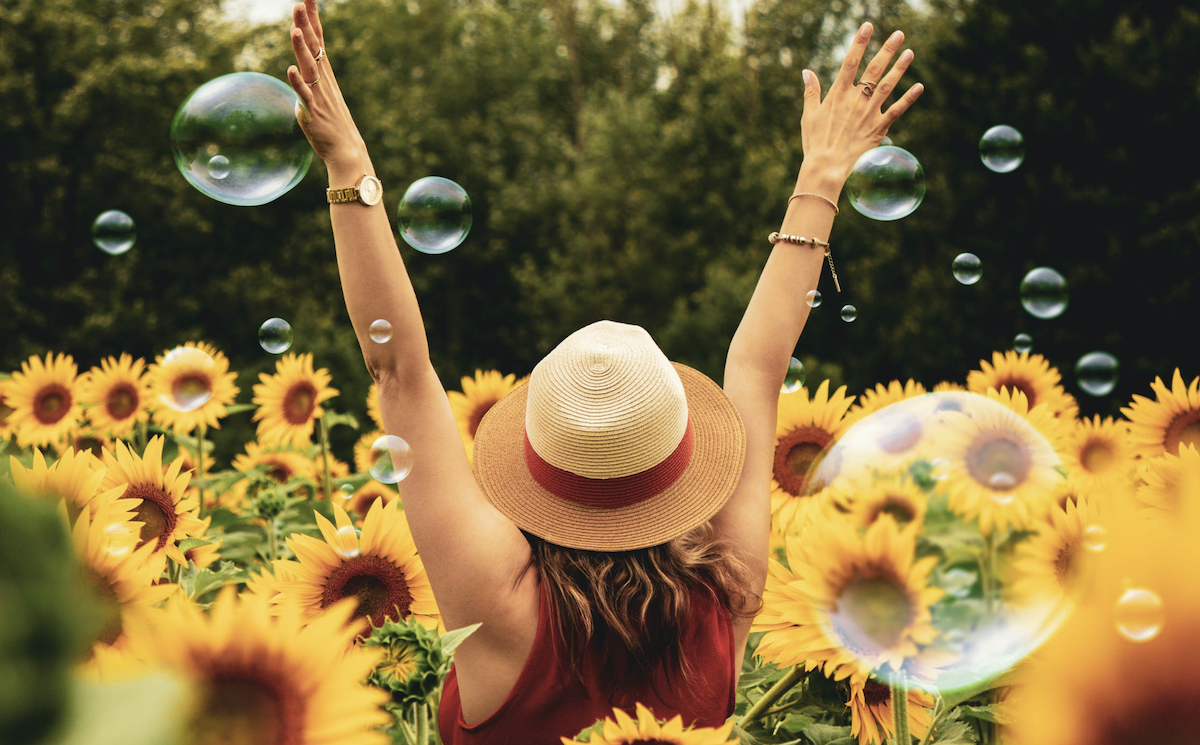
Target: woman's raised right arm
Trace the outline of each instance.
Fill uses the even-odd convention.
[[[513,580],[529,559],[529,546],[515,525],[494,508],[478,488],[463,449],[462,441],[444,390],[430,362],[428,344],[418,303],[382,201],[372,206],[356,201],[330,205],[337,259],[346,305],[369,371],[379,387],[381,411],[387,433],[403,438],[412,448],[414,467],[402,485],[405,511],[447,626],[453,628],[484,620],[486,611],[495,629]],[[299,122],[314,149],[327,165],[331,189],[353,187],[363,175],[375,175],[367,150],[340,91],[327,56],[316,60],[325,46],[315,0],[295,5],[291,38],[297,64],[288,68],[288,80],[305,105],[298,113]],[[370,324],[380,318],[392,324],[392,338],[383,344],[370,339]]]

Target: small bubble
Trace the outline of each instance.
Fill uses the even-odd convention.
[[[973,285],[979,281],[982,275],[982,267],[980,259],[974,253],[960,253],[954,260],[952,264],[953,275],[958,282],[964,285]]]
[[[230,161],[224,156],[219,154],[214,156],[209,160],[207,168],[210,176],[216,180],[224,180],[230,173]]]
[[[343,558],[348,559],[359,556],[361,552],[359,545],[359,541],[360,533],[353,525],[347,525],[340,528],[336,531],[334,548],[336,553]]]
[[[466,238],[472,226],[472,207],[470,198],[460,185],[446,178],[430,176],[418,180],[409,186],[399,204],[397,215],[402,238],[414,249],[427,254],[442,254],[457,248]]]
[[[355,490],[353,485],[349,483],[345,483],[340,486],[339,490],[341,495],[343,499],[348,499],[354,494]]]
[[[94,244],[103,251],[111,255],[120,255],[132,248],[136,241],[136,229],[133,219],[127,214],[118,210],[111,210],[101,213],[95,220],[92,227],[92,235]]]
[[[1086,354],[1079,358],[1075,367],[1076,380],[1081,389],[1092,396],[1099,397],[1105,396],[1112,392],[1117,382],[1119,373],[1119,362],[1112,354],[1097,351]]]
[[[858,314],[855,306],[847,304],[842,307],[840,315],[842,320],[847,323],[855,321]]]
[[[260,345],[265,351],[274,354],[280,354],[286,351],[291,347],[293,340],[292,327],[285,319],[275,317],[267,320],[260,327],[258,334]]]
[[[1082,536],[1082,544],[1085,549],[1092,552],[1099,552],[1104,550],[1106,546],[1107,536],[1105,529],[1099,525],[1093,524],[1087,526],[1084,530]]]
[[[1019,167],[1023,162],[1025,155],[1023,135],[1013,127],[1005,125],[997,125],[987,130],[982,137],[979,146],[981,159],[987,168],[997,173],[1008,173]]]
[[[1114,616],[1118,631],[1128,640],[1140,643],[1150,641],[1160,633],[1164,622],[1163,604],[1161,598],[1152,591],[1142,588],[1128,588],[1121,595],[1114,608]]]
[[[171,371],[170,388],[159,395],[160,401],[173,410],[180,412],[193,411],[203,406],[212,396],[214,361],[206,353],[196,347],[180,346],[165,354],[161,367]]]
[[[816,308],[822,304],[822,295],[820,291],[816,290],[811,290],[806,295],[806,302],[809,307]]]
[[[377,319],[370,324],[369,331],[369,335],[372,340],[377,343],[385,343],[391,340],[393,332],[391,323],[385,319]]]
[[[371,475],[378,481],[388,484],[395,484],[402,480],[411,472],[413,465],[413,456],[410,446],[401,438],[391,435],[385,435],[375,440],[372,446],[372,464],[370,468]]]
[[[789,363],[784,383],[781,390],[782,393],[792,393],[803,387],[806,381],[806,371],[804,365],[796,357],[791,357]]]
[[[880,146],[891,146],[894,144],[892,139],[888,136],[885,135],[881,141]]]
[[[950,596],[961,599],[969,596],[978,578],[975,572],[959,568],[954,568],[942,573],[941,585]]]
[[[1068,288],[1065,278],[1056,270],[1046,267],[1039,267],[1030,271],[1021,282],[1020,289],[1021,303],[1027,312],[1040,319],[1051,319],[1060,316],[1065,310],[1068,304]]]
[[[1017,352],[1023,354],[1028,353],[1032,350],[1033,342],[1032,338],[1029,334],[1019,333],[1014,337],[1013,344],[1013,349]]]

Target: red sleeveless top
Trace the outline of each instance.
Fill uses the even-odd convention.
[[[493,714],[478,724],[468,725],[463,721],[456,668],[452,667],[444,683],[439,712],[439,724],[444,745],[561,745],[560,737],[571,738],[603,717],[611,717],[614,706],[633,714],[637,701],[645,705],[662,721],[680,714],[685,725],[721,727],[735,709],[734,645],[731,616],[708,591],[692,593],[692,621],[681,642],[694,671],[687,690],[679,690],[678,675],[668,680],[663,669],[656,671],[652,681],[636,689],[614,693],[603,689],[599,683],[603,660],[594,645],[585,652],[580,662],[584,683],[561,673],[553,639],[555,631],[544,584],[540,584],[538,626],[531,652],[507,699]]]

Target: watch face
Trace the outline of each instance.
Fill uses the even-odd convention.
[[[358,187],[361,201],[365,204],[370,205],[374,205],[378,203],[382,196],[382,187],[381,183],[377,178],[369,176],[364,176],[361,181]]]

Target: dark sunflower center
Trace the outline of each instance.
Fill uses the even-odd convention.
[[[285,463],[276,461],[267,463],[268,467],[266,475],[281,484],[286,483],[294,474],[291,468]]]
[[[104,442],[99,438],[92,436],[82,436],[74,439],[73,448],[78,452],[88,451],[98,458],[101,458],[104,447]]]
[[[139,396],[135,387],[128,383],[120,383],[111,388],[105,400],[105,407],[109,416],[116,421],[122,421],[136,414],[138,408]]]
[[[889,496],[877,505],[870,517],[870,522],[874,523],[881,515],[889,515],[902,527],[916,518],[916,514],[911,504],[905,499],[893,496]]]
[[[499,398],[491,398],[478,402],[475,407],[469,414],[468,419],[468,431],[473,438],[482,419],[490,409],[498,402]]]
[[[921,440],[923,429],[919,420],[908,414],[891,416],[887,423],[886,428],[877,441],[880,448],[884,451],[891,454],[901,454],[910,450]]]
[[[115,589],[111,582],[102,576],[90,567],[84,567],[83,574],[86,585],[92,590],[97,611],[95,615],[99,629],[94,641],[111,645],[120,637],[123,627],[120,602]]]
[[[281,690],[282,681],[268,681],[250,672],[236,671],[228,672],[220,671],[207,681],[188,732],[191,737],[187,745],[300,745],[303,739],[303,705],[294,694]]]
[[[834,631],[846,647],[862,657],[877,655],[896,646],[903,638],[913,616],[913,610],[908,593],[891,578],[881,576],[856,579],[844,588],[830,613],[830,618]]]
[[[787,434],[776,446],[773,472],[776,480],[784,491],[793,496],[806,496],[809,485],[809,474],[813,466],[821,462],[823,450],[833,438],[830,433],[820,428],[808,426],[798,428]]]
[[[1100,473],[1112,465],[1115,455],[1114,450],[1109,442],[1097,439],[1090,439],[1083,448],[1080,457],[1082,468],[1090,473]]]
[[[143,523],[140,545],[156,540],[160,549],[166,544],[168,538],[174,531],[177,521],[173,500],[170,495],[158,488],[151,485],[136,485],[128,487],[122,498],[141,499],[141,503],[136,509],[135,520]]]
[[[43,425],[52,425],[57,423],[66,416],[72,405],[72,394],[68,389],[60,384],[53,383],[44,386],[35,394],[33,404],[33,412],[39,423]]]
[[[1073,541],[1059,549],[1055,562],[1055,576],[1064,592],[1069,592],[1077,586],[1078,569],[1077,562],[1073,561],[1078,548]]]
[[[1167,429],[1164,439],[1164,445],[1168,453],[1177,454],[1181,446],[1190,445],[1200,448],[1200,408],[1183,412],[1173,420]]]
[[[868,679],[864,685],[864,701],[869,706],[877,706],[886,704],[890,704],[891,694],[891,688],[872,679]]]
[[[1027,447],[1013,436],[1003,432],[994,432],[983,435],[970,447],[966,461],[969,473],[976,482],[996,491],[1008,491],[1023,483],[1027,476],[1031,465],[1030,455]]]
[[[386,620],[396,620],[408,617],[413,599],[403,572],[399,567],[382,557],[374,555],[359,555],[347,560],[332,571],[325,585],[321,602],[322,608],[326,608],[347,597],[355,597],[358,602],[354,618],[366,617],[373,625],[380,625]]]
[[[283,404],[283,414],[288,423],[294,425],[306,424],[311,418],[316,407],[317,391],[313,385],[305,380],[292,385],[284,395]]]
[[[207,376],[199,373],[188,373],[179,376],[172,382],[171,391],[175,406],[179,409],[185,411],[190,411],[200,407],[211,397],[212,391],[211,382]]]
[[[998,380],[992,385],[998,390],[1002,387],[1006,387],[1011,391],[1018,390],[1026,396],[1028,401],[1028,407],[1031,411],[1037,403],[1036,389],[1029,379],[1021,376],[1008,376]]]

